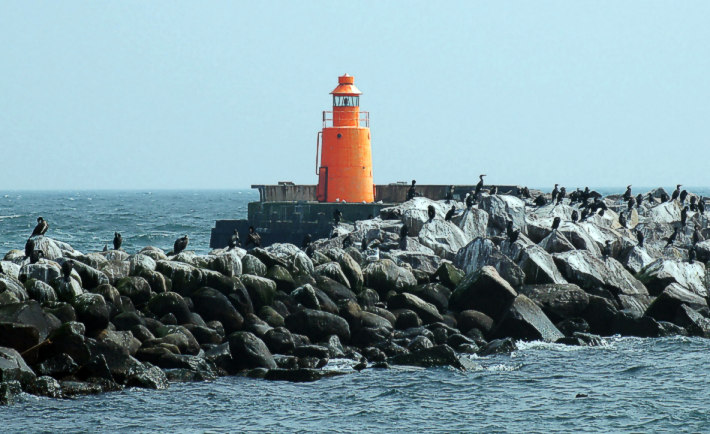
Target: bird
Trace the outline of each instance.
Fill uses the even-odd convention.
[[[25,245],[25,257],[29,258],[34,250],[35,248],[35,242],[31,239],[32,238],[28,239]]]
[[[258,234],[253,226],[250,226],[245,246],[253,245],[255,247],[260,247],[261,245],[261,238],[259,234]]]
[[[534,201],[534,204],[539,207],[545,206],[547,202],[542,193],[539,196],[538,195]]]
[[[623,199],[628,202],[632,197],[632,194],[631,185],[628,185],[624,194],[623,195]]]
[[[428,216],[430,222],[431,221],[435,218],[436,214],[435,207],[434,209],[433,205],[429,205],[427,209],[427,212]]]
[[[643,247],[644,241],[644,233],[639,230],[637,230],[636,233],[638,244],[639,247]]]
[[[364,236],[361,241],[361,250],[363,251],[367,250],[368,247],[367,238],[368,237]]]
[[[559,226],[561,222],[561,218],[558,216],[553,218],[552,229],[554,230],[558,229]]]
[[[186,235],[182,237],[177,239],[174,244],[173,254],[176,255],[182,252],[188,246],[189,242],[189,240],[188,235]]]
[[[416,186],[416,180],[412,180],[411,185],[407,193],[407,200],[410,200],[412,199],[417,196],[415,184]]]
[[[304,250],[305,250],[311,245],[312,239],[312,235],[309,233],[303,237],[301,248]]]
[[[698,226],[696,224],[692,237],[692,244],[694,245],[701,241],[703,241],[703,239],[702,235]]]
[[[618,220],[620,225],[624,228],[627,228],[627,220],[623,213],[620,213],[619,216]]]
[[[688,250],[688,256],[690,265],[691,264],[693,264],[695,259],[696,259],[696,251],[695,246],[691,246]]]
[[[654,198],[652,193],[648,193],[647,199],[650,204],[654,204],[655,202]]]
[[[668,238],[667,243],[664,248],[666,248],[672,245],[678,235],[679,227],[675,227],[674,230],[674,231]]]
[[[682,190],[679,197],[681,205],[682,204],[684,204],[685,198],[686,200],[688,193],[686,189]]]
[[[481,192],[484,185],[483,178],[483,177],[487,176],[485,174],[481,174],[480,176],[479,174],[479,181],[476,186],[475,191],[476,196],[478,196]]]
[[[495,185],[490,188],[489,193],[491,195],[496,195],[497,193],[497,185],[496,187]]]
[[[73,260],[67,260],[62,263],[61,268],[62,273],[64,281],[66,282],[70,282],[71,278],[71,274],[74,266],[74,264]]]
[[[695,212],[697,209],[697,197],[695,196],[691,196],[690,201],[690,210]]]
[[[342,218],[342,213],[339,209],[335,209],[333,212],[333,218],[335,225],[338,225],[340,222]]]
[[[342,244],[344,249],[346,249],[351,246],[352,246],[352,242],[353,243],[351,234],[348,234],[343,240]]]
[[[452,200],[454,199],[454,185],[452,185],[450,186],[445,198],[447,204]]]
[[[605,210],[605,208],[600,208],[599,212],[598,213],[599,216],[604,216]]]
[[[685,206],[681,211],[681,225],[684,226],[686,225],[688,212],[688,206]]]
[[[664,203],[669,201],[670,199],[667,193],[663,192],[661,195],[660,200],[661,198],[661,203]]]
[[[400,238],[406,238],[408,235],[408,226],[405,224],[404,223],[400,229]]]
[[[465,200],[466,208],[470,210],[475,202],[475,197],[473,191],[467,195]]]
[[[564,187],[562,187],[559,192],[557,198],[557,204],[560,204],[564,199],[566,195],[566,188]]]
[[[553,191],[551,193],[551,199],[553,203],[556,201],[557,196],[559,192],[558,187],[559,184],[555,184],[554,187]]]
[[[520,230],[515,230],[513,226],[513,222],[512,221],[508,221],[506,225],[506,232],[507,236],[510,241],[511,244],[515,242],[518,238],[520,233]]]
[[[30,238],[35,236],[44,235],[47,231],[49,226],[47,222],[41,216],[37,218],[37,224],[32,233],[30,237]]]
[[[643,195],[639,193],[636,197],[636,204],[637,208],[640,208],[643,202]]]
[[[579,214],[577,210],[573,210],[573,211],[571,215],[571,220],[576,223],[577,222],[579,218]]]
[[[704,199],[705,198],[701,197],[698,203],[698,210],[701,216],[702,214],[703,216],[705,209],[705,204]]]
[[[522,188],[522,193],[521,193],[524,198],[531,198],[531,196],[529,188],[526,186]]]
[[[611,241],[607,240],[605,243],[604,247],[602,249],[602,254],[605,260],[606,259],[612,254]]]
[[[108,250],[108,246],[106,243],[103,248],[103,252],[107,252]]]
[[[586,221],[586,220],[589,216],[589,210],[585,208],[585,209],[582,210],[581,217],[581,222]]]
[[[676,189],[672,194],[671,200],[675,200],[679,198],[680,194],[680,190],[681,184],[678,184]]]
[[[455,205],[452,205],[451,209],[446,213],[445,217],[445,221],[451,221],[452,218],[455,213],[456,209]]]
[[[33,251],[32,251],[29,257],[30,261],[30,264],[34,264],[38,262],[43,256],[44,258],[44,252],[41,250],[35,250]]]
[[[234,249],[238,247],[241,247],[241,243],[238,231],[239,230],[235,228],[229,242],[228,250]],[[309,234],[308,233],[307,237],[311,235]]]
[[[631,198],[628,200],[627,209],[630,213],[631,212],[635,203],[635,200],[632,198]]]
[[[115,231],[113,242],[114,250],[119,250],[122,244],[122,237],[120,233],[116,232]]]

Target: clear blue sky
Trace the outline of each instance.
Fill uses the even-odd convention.
[[[583,186],[710,184],[710,1],[519,1],[515,2],[355,1],[222,2],[140,1],[6,1],[0,5],[0,189],[80,189],[240,188],[285,180],[315,184],[315,148],[322,110],[328,110],[338,74],[350,73],[363,93],[361,108],[370,112],[375,180],[379,184],[415,178],[421,183],[474,183],[479,173],[486,172],[490,183]]]

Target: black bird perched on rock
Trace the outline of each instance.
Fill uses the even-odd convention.
[[[681,225],[684,226],[686,225],[687,219],[688,209],[689,209],[686,205],[681,211]]]
[[[361,241],[361,250],[363,251],[367,250],[368,245],[367,241],[367,237],[365,236],[364,235]]]
[[[647,199],[650,204],[654,204],[655,202],[654,198],[652,193],[648,193]]]
[[[697,209],[697,197],[695,196],[691,196],[690,201],[690,210],[692,211],[696,211]]]
[[[28,239],[25,245],[25,257],[29,258],[34,250],[35,248],[35,242],[31,239],[32,238]]]
[[[636,204],[637,208],[640,208],[643,202],[643,195],[639,193],[636,197]]]
[[[702,197],[700,197],[700,199],[698,203],[698,210],[701,216],[702,215],[703,215],[705,211],[705,205],[704,198]]]
[[[674,232],[670,235],[664,248],[671,246],[677,237],[679,229],[679,227],[675,227],[674,230]]]
[[[30,237],[38,236],[40,235],[44,235],[47,231],[49,226],[47,222],[41,216],[37,218],[37,224],[32,233]]]
[[[352,238],[352,237],[349,233],[343,240],[342,244],[344,249],[348,249],[347,248],[352,246],[353,243]]]
[[[642,232],[640,230],[636,230],[636,235],[639,247],[643,247],[644,240],[644,236]]]
[[[229,250],[234,249],[238,247],[241,247],[241,243],[238,231],[238,229],[234,229],[233,235],[231,236],[228,248]]]
[[[521,193],[523,198],[531,198],[531,195],[528,187],[526,186],[522,188],[522,193]]]
[[[599,216],[603,216],[605,212],[605,209],[607,208],[600,208],[599,212],[598,213]]]
[[[452,200],[454,199],[454,185],[452,185],[450,186],[445,198],[447,204]]]
[[[552,229],[554,230],[558,229],[559,226],[561,222],[561,218],[557,216],[558,217],[554,217],[552,225]]]
[[[491,195],[496,195],[497,193],[497,185],[496,187],[495,185],[490,188],[489,193]]]
[[[174,244],[173,254],[176,255],[183,251],[187,246],[189,242],[189,239],[187,235],[177,239]]]
[[[680,189],[681,185],[679,184],[678,184],[676,189],[672,194],[672,195],[671,199],[674,200],[678,199],[680,195]]]
[[[473,191],[467,195],[465,201],[465,202],[467,209],[471,209],[473,205],[475,202],[475,197]]]
[[[589,212],[586,208],[582,210],[581,217],[581,221],[585,221],[589,216]]]
[[[619,223],[623,228],[627,228],[627,220],[623,213],[620,213],[619,216],[619,220],[618,218]]]
[[[602,254],[604,258],[605,259],[606,259],[612,255],[611,241],[607,240],[605,243],[605,245],[602,249]]]
[[[628,205],[627,209],[630,213],[631,212],[635,203],[635,200],[632,198],[628,200]]]
[[[508,239],[509,239],[511,244],[515,242],[518,238],[520,233],[520,229],[516,230],[513,227],[513,223],[512,221],[508,221],[506,225],[506,232]]]
[[[114,250],[119,250],[122,244],[122,237],[120,233],[116,232],[115,231],[113,242]]]
[[[660,200],[661,198],[661,203],[664,203],[669,201],[670,200],[668,194],[664,192],[661,195]]]
[[[312,240],[312,235],[309,233],[305,235],[302,241],[302,247],[301,245],[302,250],[306,250],[311,244]]]
[[[479,181],[476,186],[475,191],[476,196],[478,196],[481,192],[484,185],[483,178],[483,177],[487,176],[485,174],[481,174],[480,176],[479,174]]]
[[[29,257],[30,261],[30,264],[34,264],[38,262],[43,256],[44,258],[44,252],[41,250],[33,250],[30,255]]]
[[[333,212],[333,218],[336,226],[337,225],[340,223],[340,222],[342,218],[342,213],[339,209],[335,209]]]
[[[680,194],[679,199],[681,204],[684,204],[685,199],[686,199],[688,194],[687,190],[684,189]]]
[[[696,259],[696,251],[695,246],[691,246],[688,250],[688,256],[690,265],[691,264],[693,264],[695,259]]]
[[[412,180],[411,185],[408,191],[407,196],[407,200],[410,200],[417,196],[415,184],[416,186],[416,180]]]
[[[250,226],[249,229],[248,238],[247,236],[246,246],[252,245],[255,247],[260,247],[261,245],[261,238],[259,234],[258,234],[253,226]]]
[[[566,196],[566,188],[564,187],[562,187],[559,192],[558,195],[557,200],[557,204],[559,204],[563,201]]]
[[[62,273],[64,281],[66,282],[70,282],[71,278],[71,274],[74,267],[74,263],[73,260],[67,260],[62,263],[61,268]]]
[[[545,206],[547,202],[542,193],[539,196],[538,195],[534,201],[534,204],[539,207]]]
[[[404,223],[400,230],[400,248],[401,250],[405,250],[407,246],[408,226]]]
[[[551,193],[551,199],[553,203],[556,201],[558,193],[559,193],[558,186],[560,184],[555,184],[554,187],[553,191]]]
[[[103,250],[103,252],[107,252],[108,250],[108,246],[109,245],[105,244]]]
[[[631,185],[628,185],[624,194],[623,195],[623,199],[628,202],[632,197],[632,194]]]
[[[703,239],[702,235],[698,226],[696,224],[692,237],[692,244],[694,245],[701,241],[703,241]]]
[[[571,215],[571,220],[576,223],[577,222],[579,218],[579,214],[577,210],[573,210],[573,211]]]
[[[455,213],[456,209],[455,205],[452,205],[451,209],[446,213],[445,217],[445,221],[451,221],[451,220]]]
[[[427,209],[427,213],[428,215],[429,221],[431,221],[435,218],[436,214],[436,211],[433,205],[429,205]]]
[[[589,187],[585,187],[584,191],[582,193],[581,197],[583,206],[587,206],[588,201],[591,196],[591,193]]]

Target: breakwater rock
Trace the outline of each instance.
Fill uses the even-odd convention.
[[[488,355],[515,351],[515,340],[540,340],[570,345],[600,345],[603,337],[615,334],[648,337],[687,335],[710,337],[707,260],[707,220],[698,210],[683,213],[679,201],[643,203],[631,208],[614,197],[602,199],[595,206],[606,211],[572,221],[585,208],[566,199],[558,205],[535,206],[530,199],[483,194],[471,208],[457,202],[452,219],[443,220],[452,204],[420,198],[383,210],[378,218],[339,225],[332,238],[315,241],[305,249],[278,243],[267,248],[215,250],[204,256],[187,250],[175,255],[152,246],[131,254],[120,250],[84,253],[46,236],[35,237],[35,245],[45,256],[32,264],[22,250],[11,250],[0,263],[0,402],[9,403],[21,392],[52,397],[66,397],[138,387],[162,389],[177,381],[207,381],[223,375],[248,375],[269,380],[312,381],[338,374],[394,365],[467,367],[466,354]],[[343,368],[337,373],[328,366],[330,359],[344,359]],[[430,204],[438,214],[431,220],[426,213]],[[73,266],[69,275],[63,273],[69,260]]]

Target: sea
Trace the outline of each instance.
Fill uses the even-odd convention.
[[[168,390],[159,391],[131,388],[118,392],[60,400],[23,395],[15,405],[0,407],[0,432],[252,432],[595,432],[710,432],[710,340],[684,337],[652,339],[609,337],[601,347],[583,348],[537,342],[519,344],[513,354],[484,357],[469,356],[468,370],[404,368],[353,370],[345,360],[331,360],[326,368],[347,373],[312,383],[271,382],[243,377],[225,377],[209,382],[171,384]],[[0,192],[0,254],[22,248],[40,215],[51,225],[47,235],[68,243],[81,252],[99,251],[112,242],[114,232],[122,232],[125,251],[132,253],[150,244],[170,251],[175,239],[186,234],[190,236],[190,249],[202,254],[208,252],[210,230],[216,219],[245,218],[248,202],[258,200],[258,193],[252,190],[225,191],[100,191]],[[604,192],[623,192],[623,188]]]

